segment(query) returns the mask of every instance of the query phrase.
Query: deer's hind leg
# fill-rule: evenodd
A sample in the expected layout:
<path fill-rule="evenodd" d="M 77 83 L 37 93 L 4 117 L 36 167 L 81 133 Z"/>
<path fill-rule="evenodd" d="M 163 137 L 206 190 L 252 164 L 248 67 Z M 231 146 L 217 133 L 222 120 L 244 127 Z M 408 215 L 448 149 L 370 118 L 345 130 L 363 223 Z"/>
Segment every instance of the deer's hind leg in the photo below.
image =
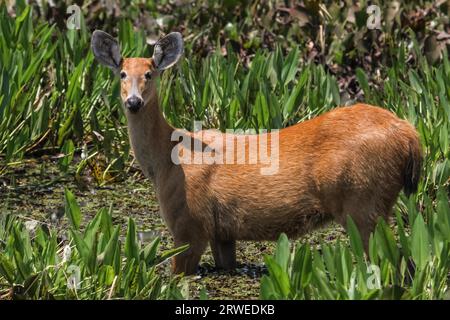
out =
<path fill-rule="evenodd" d="M 338 221 L 347 231 L 347 217 L 350 216 L 357 227 L 361 237 L 366 254 L 369 254 L 369 241 L 371 233 L 373 233 L 380 217 L 388 221 L 392 214 L 392 207 L 395 202 L 395 199 L 383 199 L 380 197 L 365 197 L 363 198 L 348 200 L 344 203 L 342 215 L 339 217 Z"/>
<path fill-rule="evenodd" d="M 215 261 L 216 267 L 227 270 L 236 269 L 236 240 L 229 240 L 225 241 L 219 240 L 213 240 L 209 243 L 211 244 L 211 248 L 213 255 Z"/>

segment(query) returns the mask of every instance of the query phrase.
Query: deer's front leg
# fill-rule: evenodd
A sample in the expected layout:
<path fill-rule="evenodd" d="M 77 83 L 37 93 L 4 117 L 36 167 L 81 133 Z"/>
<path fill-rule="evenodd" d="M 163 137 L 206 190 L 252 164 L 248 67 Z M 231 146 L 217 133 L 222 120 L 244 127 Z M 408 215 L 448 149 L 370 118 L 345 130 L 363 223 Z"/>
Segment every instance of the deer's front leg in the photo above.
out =
<path fill-rule="evenodd" d="M 189 246 L 185 251 L 175 256 L 172 261 L 172 271 L 177 274 L 182 273 L 186 275 L 195 274 L 201 257 L 205 250 L 208 243 L 207 237 L 204 234 L 203 227 L 198 223 L 190 218 L 190 216 L 183 211 L 175 220 L 174 218 L 173 232 L 175 247 L 179 247 L 188 244 Z"/>
<path fill-rule="evenodd" d="M 185 251 L 172 258 L 172 272 L 178 274 L 183 273 L 186 275 L 196 274 L 197 270 L 200 259 L 206 248 L 207 243 L 206 241 L 196 240 L 193 239 L 189 241 L 175 239 L 175 247 L 178 247 L 187 244 L 189 245 L 189 248 Z"/>
<path fill-rule="evenodd" d="M 223 241 L 217 240 L 212 240 L 211 243 L 211 248 L 216 265 L 216 267 L 227 270 L 231 270 L 236 268 L 236 241 L 234 240 Z"/>

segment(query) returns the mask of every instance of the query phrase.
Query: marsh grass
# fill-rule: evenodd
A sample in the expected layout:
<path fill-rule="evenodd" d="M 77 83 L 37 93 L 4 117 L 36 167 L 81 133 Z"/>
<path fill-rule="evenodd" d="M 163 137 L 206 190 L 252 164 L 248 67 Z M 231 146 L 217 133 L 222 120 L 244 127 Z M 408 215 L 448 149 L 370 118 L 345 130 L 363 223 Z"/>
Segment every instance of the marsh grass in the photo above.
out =
<path fill-rule="evenodd" d="M 444 46 L 441 58 L 431 62 L 420 32 L 415 33 L 412 26 L 392 32 L 382 53 L 384 64 L 367 65 L 363 63 L 348 71 L 353 75 L 350 82 L 331 67 L 333 61 L 343 65 L 353 53 L 357 63 L 366 51 L 342 50 L 344 44 L 335 39 L 327 54 L 320 52 L 318 61 L 306 58 L 312 53 L 289 32 L 267 46 L 248 44 L 246 57 L 228 41 L 212 48 L 204 58 L 190 42 L 198 44 L 200 36 L 187 39 L 187 55 L 176 68 L 163 74 L 159 84 L 161 105 L 167 120 L 177 127 L 191 129 L 193 120 L 203 120 L 206 127 L 225 129 L 269 129 L 282 128 L 313 117 L 337 106 L 362 101 L 389 109 L 418 128 L 425 155 L 423 174 L 418 193 L 410 199 L 401 196 L 396 207 L 398 233 L 392 236 L 389 227 L 381 226 L 374 241 L 380 245 L 382 234 L 389 238 L 389 250 L 373 250 L 373 256 L 359 265 L 360 255 L 354 245 L 356 235 L 351 237 L 351 244 L 324 244 L 320 252 L 302 245 L 297 247 L 293 265 L 325 262 L 321 274 L 298 280 L 298 273 L 279 275 L 283 280 L 282 290 L 267 283 L 280 280 L 273 273 L 277 260 L 266 258 L 270 276 L 263 281 L 261 297 L 294 298 L 366 298 L 371 297 L 444 298 L 448 281 L 448 218 L 450 95 L 450 63 Z M 38 185 L 43 188 L 58 182 L 77 180 L 76 188 L 92 189 L 91 183 L 102 187 L 122 181 L 135 170 L 126 132 L 126 120 L 119 102 L 119 83 L 108 70 L 97 65 L 89 48 L 90 32 L 82 19 L 81 30 L 62 30 L 58 24 L 50 24 L 19 0 L 14 17 L 8 13 L 5 3 L 0 4 L 0 145 L 2 193 L 12 188 L 26 190 L 26 186 L 17 186 L 16 175 L 8 176 L 11 168 L 27 161 L 31 157 L 45 156 L 57 159 L 58 167 L 51 179 Z M 28 236 L 24 223 L 14 214 L 2 214 L 0 246 L 2 253 L 0 281 L 9 290 L 28 287 L 38 272 L 41 281 L 52 285 L 29 288 L 24 297 L 21 290 L 18 297 L 32 298 L 47 297 L 69 297 L 60 271 L 53 268 L 50 275 L 46 269 L 48 265 L 54 265 L 62 247 L 52 231 L 39 233 L 38 239 Z M 100 255 L 115 228 L 103 232 L 103 240 L 83 234 L 78 228 L 94 228 L 96 221 L 109 221 L 107 209 L 80 224 L 72 219 L 70 240 L 74 249 L 73 261 L 82 266 L 89 286 L 79 298 L 104 298 L 111 285 L 112 269 L 95 261 L 94 257 L 83 255 L 83 240 L 90 249 L 95 238 Z M 150 264 L 136 259 L 136 249 L 120 250 L 119 260 L 126 263 L 116 264 L 115 275 L 124 270 L 132 270 L 142 277 L 133 292 L 118 291 L 117 297 L 137 297 L 142 290 L 146 297 L 166 297 L 172 291 L 156 290 L 154 295 L 141 285 L 149 279 L 158 279 Z M 135 30 L 130 19 L 118 19 L 115 29 L 125 56 L 150 56 L 144 32 Z M 391 296 L 383 290 L 372 293 L 360 288 L 349 293 L 353 271 L 362 279 L 368 275 L 363 272 L 368 261 L 378 264 L 382 271 L 384 288 L 404 288 Z M 404 266 L 411 258 L 416 269 L 414 276 L 408 275 Z M 337 277 L 332 270 L 344 262 L 347 268 Z M 280 239 L 279 250 L 287 251 L 286 240 Z M 60 207 L 64 207 L 63 189 L 59 189 Z M 233 25 L 225 30 L 228 37 L 234 37 Z M 95 172 L 95 182 L 82 178 L 91 176 L 90 171 Z M 358 33 L 365 28 L 357 16 Z M 284 256 L 281 270 L 287 273 L 286 260 Z M 401 232 L 400 221 L 404 221 L 405 233 Z M 245 30 L 251 21 L 245 20 Z M 194 18 L 186 21 L 198 23 Z M 326 263 L 330 257 L 336 261 Z M 47 282 L 49 275 L 53 282 Z M 49 253 L 39 255 L 44 250 Z"/>

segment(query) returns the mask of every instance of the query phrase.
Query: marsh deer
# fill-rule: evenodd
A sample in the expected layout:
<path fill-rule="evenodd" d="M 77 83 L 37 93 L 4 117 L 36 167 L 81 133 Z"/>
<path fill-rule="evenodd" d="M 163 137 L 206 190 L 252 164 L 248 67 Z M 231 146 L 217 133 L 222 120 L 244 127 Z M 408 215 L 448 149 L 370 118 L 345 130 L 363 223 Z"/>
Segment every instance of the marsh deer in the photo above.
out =
<path fill-rule="evenodd" d="M 183 52 L 183 41 L 180 33 L 170 33 L 155 44 L 153 58 L 121 58 L 118 41 L 102 31 L 95 31 L 92 37 L 92 49 L 97 61 L 112 69 L 121 79 L 121 97 L 128 122 L 129 137 L 136 158 L 144 174 L 153 181 L 160 206 L 160 212 L 174 238 L 175 246 L 189 244 L 189 249 L 173 259 L 173 272 L 194 273 L 206 246 L 210 244 L 217 267 L 229 269 L 236 265 L 236 240 L 276 240 L 282 231 L 290 237 L 298 237 L 333 220 L 345 227 L 349 215 L 359 228 L 366 251 L 370 235 L 379 217 L 388 218 L 401 188 L 408 195 L 416 191 L 421 169 L 422 153 L 417 132 L 413 126 L 383 108 L 361 104 L 338 108 L 307 121 L 273 132 L 260 135 L 227 135 L 208 130 L 192 133 L 177 129 L 168 124 L 160 110 L 155 79 L 166 69 L 176 64 Z M 259 160 L 251 163 L 175 163 L 173 154 L 203 153 L 207 146 L 229 146 L 228 142 L 244 141 L 244 156 L 251 158 L 250 143 L 262 137 L 269 141 L 269 153 L 277 153 L 278 167 L 273 174 L 262 174 L 263 163 Z M 174 135 L 198 141 L 202 136 L 202 150 L 185 147 L 173 139 Z M 230 153 L 238 158 L 237 153 L 237 148 Z M 217 149 L 217 153 L 229 151 Z"/>

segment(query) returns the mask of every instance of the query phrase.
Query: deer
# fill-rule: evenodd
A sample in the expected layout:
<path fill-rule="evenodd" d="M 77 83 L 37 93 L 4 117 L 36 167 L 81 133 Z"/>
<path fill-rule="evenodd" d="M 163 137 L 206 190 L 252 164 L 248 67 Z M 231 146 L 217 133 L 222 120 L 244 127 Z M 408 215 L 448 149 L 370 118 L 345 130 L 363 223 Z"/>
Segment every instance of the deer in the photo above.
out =
<path fill-rule="evenodd" d="M 145 177 L 152 181 L 160 208 L 160 213 L 174 240 L 174 246 L 189 245 L 187 250 L 173 257 L 172 268 L 173 273 L 196 274 L 202 256 L 209 243 L 217 269 L 233 270 L 236 266 L 236 241 L 275 241 L 282 232 L 294 239 L 304 235 L 333 221 L 347 228 L 347 218 L 351 218 L 359 231 L 367 254 L 370 235 L 374 230 L 378 219 L 389 219 L 402 188 L 406 196 L 417 192 L 423 158 L 419 136 L 414 126 L 384 108 L 360 103 L 349 106 L 337 107 L 313 118 L 279 130 L 258 134 L 225 134 L 212 129 L 190 132 L 172 127 L 166 120 L 160 108 L 156 80 L 165 70 L 175 65 L 183 55 L 184 47 L 182 35 L 177 32 L 170 33 L 155 42 L 152 58 L 122 58 L 118 40 L 103 31 L 95 30 L 91 39 L 91 46 L 95 59 L 120 77 L 120 94 L 126 118 L 130 143 L 136 159 Z M 216 147 L 216 155 L 225 152 L 237 157 L 237 150 L 228 151 L 229 142 L 242 141 L 245 158 L 252 157 L 251 142 L 265 137 L 269 153 L 277 154 L 278 168 L 271 174 L 261 174 L 266 162 L 259 161 L 230 163 L 174 161 L 174 154 L 189 159 L 205 152 L 208 147 Z M 180 139 L 201 144 L 201 148 L 193 148 L 180 143 Z M 175 134 L 179 139 L 172 139 Z"/>

